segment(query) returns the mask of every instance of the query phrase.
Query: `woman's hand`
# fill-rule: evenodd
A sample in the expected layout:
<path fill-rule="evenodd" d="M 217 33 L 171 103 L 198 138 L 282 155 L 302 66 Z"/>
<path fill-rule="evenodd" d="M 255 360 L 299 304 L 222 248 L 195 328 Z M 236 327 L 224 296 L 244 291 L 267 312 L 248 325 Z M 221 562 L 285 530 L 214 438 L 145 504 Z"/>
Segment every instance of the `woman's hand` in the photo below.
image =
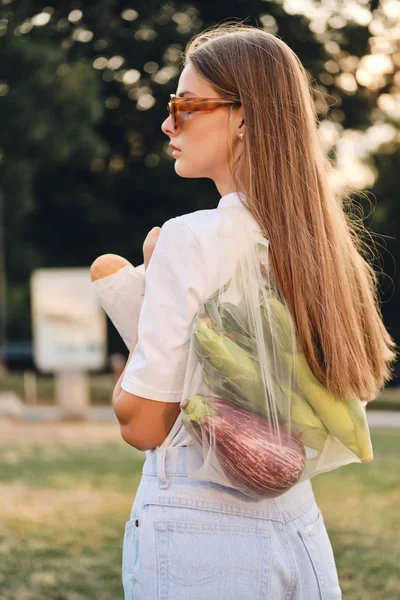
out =
<path fill-rule="evenodd" d="M 154 227 L 147 235 L 143 245 L 144 267 L 146 271 L 148 266 L 159 236 L 161 231 L 161 227 Z"/>

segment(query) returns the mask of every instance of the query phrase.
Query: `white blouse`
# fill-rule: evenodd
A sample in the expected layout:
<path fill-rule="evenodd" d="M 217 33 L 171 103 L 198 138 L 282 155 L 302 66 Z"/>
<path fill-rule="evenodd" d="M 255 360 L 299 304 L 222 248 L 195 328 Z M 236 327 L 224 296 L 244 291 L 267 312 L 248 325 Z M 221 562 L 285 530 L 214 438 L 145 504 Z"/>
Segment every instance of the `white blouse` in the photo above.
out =
<path fill-rule="evenodd" d="M 213 286 L 220 276 L 212 271 L 217 262 L 213 259 L 218 251 L 218 240 L 215 234 L 219 220 L 218 207 L 236 206 L 250 218 L 254 220 L 247 208 L 242 204 L 238 193 L 232 192 L 220 198 L 217 209 L 200 210 L 170 219 L 164 224 L 146 272 L 146 288 L 138 324 L 138 341 L 124 375 L 121 386 L 125 391 L 146 398 L 159 401 L 180 403 L 182 398 L 191 332 L 194 320 L 203 303 L 214 291 Z M 161 446 L 193 446 L 191 435 L 185 430 L 180 414 Z"/>

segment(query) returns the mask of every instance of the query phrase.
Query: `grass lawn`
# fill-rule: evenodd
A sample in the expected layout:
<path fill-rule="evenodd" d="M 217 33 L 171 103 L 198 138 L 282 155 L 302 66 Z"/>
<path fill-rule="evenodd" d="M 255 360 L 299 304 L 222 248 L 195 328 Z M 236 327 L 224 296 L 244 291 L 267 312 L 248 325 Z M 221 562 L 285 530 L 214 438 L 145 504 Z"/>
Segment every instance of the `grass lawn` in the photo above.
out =
<path fill-rule="evenodd" d="M 312 480 L 316 499 L 322 511 L 334 551 L 344 600 L 400 600 L 400 489 L 399 484 L 400 462 L 400 430 L 371 430 L 374 452 L 374 459 L 371 463 L 348 465 L 331 472 L 320 475 Z"/>
<path fill-rule="evenodd" d="M 87 426 L 17 425 L 7 423 L 0 431 L 0 600 L 122 600 L 121 569 L 122 537 L 139 480 L 144 456 L 123 442 L 115 425 L 100 425 L 92 436 Z M 400 430 L 373 430 L 374 460 L 366 465 L 349 465 L 314 478 L 313 485 L 318 504 L 322 510 L 335 553 L 344 600 L 396 600 L 400 598 L 399 564 L 400 550 L 400 492 L 398 482 L 400 467 Z"/>

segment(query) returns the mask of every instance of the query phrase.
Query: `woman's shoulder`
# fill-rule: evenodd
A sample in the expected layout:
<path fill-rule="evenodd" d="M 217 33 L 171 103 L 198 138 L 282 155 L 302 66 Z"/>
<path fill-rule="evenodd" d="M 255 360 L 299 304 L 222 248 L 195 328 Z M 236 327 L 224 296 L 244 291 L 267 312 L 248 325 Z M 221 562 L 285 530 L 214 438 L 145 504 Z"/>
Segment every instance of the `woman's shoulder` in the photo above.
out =
<path fill-rule="evenodd" d="M 179 221 L 182 222 L 189 227 L 196 236 L 202 238 L 212 229 L 218 225 L 218 220 L 217 209 L 204 209 L 181 215 L 175 218 Z"/>

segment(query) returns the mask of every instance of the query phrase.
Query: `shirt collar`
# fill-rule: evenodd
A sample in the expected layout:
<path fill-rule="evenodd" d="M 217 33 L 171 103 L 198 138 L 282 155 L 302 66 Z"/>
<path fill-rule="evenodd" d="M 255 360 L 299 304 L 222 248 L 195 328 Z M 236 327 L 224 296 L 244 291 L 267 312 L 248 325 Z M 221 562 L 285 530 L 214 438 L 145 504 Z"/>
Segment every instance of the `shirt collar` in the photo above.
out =
<path fill-rule="evenodd" d="M 218 204 L 218 207 L 233 206 L 237 205 L 238 206 L 243 206 L 243 201 L 247 200 L 246 199 L 244 192 L 231 192 L 221 197 Z"/>

